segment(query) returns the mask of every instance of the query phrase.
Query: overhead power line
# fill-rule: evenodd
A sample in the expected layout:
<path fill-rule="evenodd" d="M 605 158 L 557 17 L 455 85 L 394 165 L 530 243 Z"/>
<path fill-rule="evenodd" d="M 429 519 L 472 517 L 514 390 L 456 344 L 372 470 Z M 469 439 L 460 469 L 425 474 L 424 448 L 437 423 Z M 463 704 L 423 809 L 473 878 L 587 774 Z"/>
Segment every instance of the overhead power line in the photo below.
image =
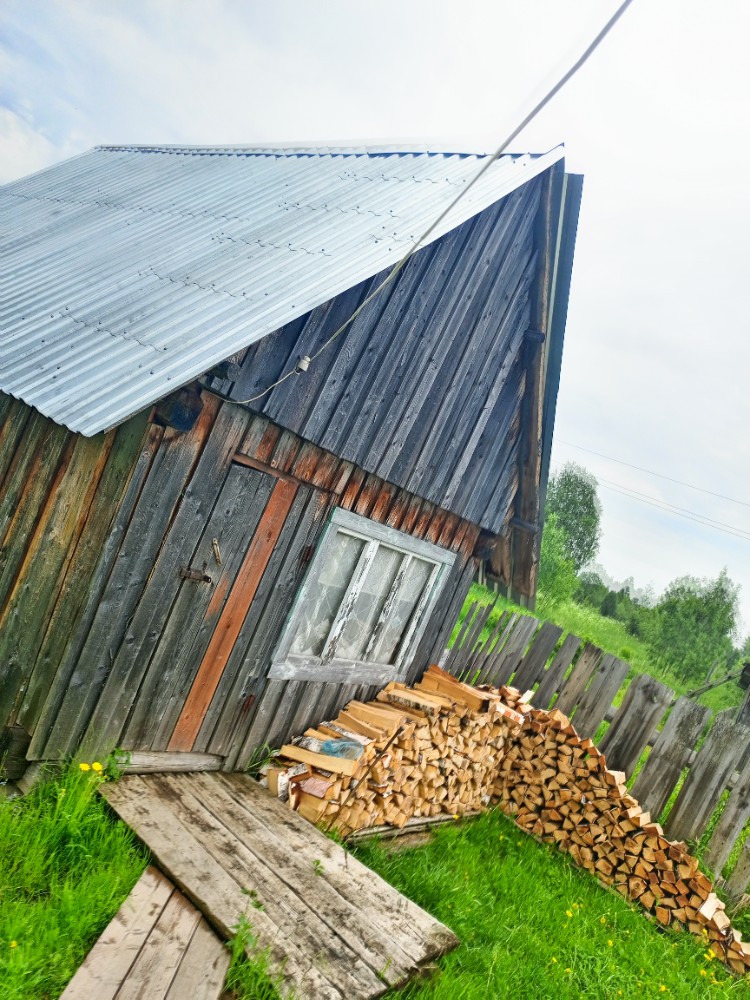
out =
<path fill-rule="evenodd" d="M 621 490 L 606 484 L 602 484 L 604 488 L 620 494 L 629 498 L 664 511 L 675 516 L 699 523 L 705 527 L 742 539 L 746 541 L 750 541 L 750 536 L 733 530 L 730 530 L 708 522 L 699 517 L 694 517 L 688 514 L 667 507 L 658 502 L 647 499 L 634 494 L 632 492 Z"/>
<path fill-rule="evenodd" d="M 733 533 L 750 541 L 750 531 L 738 526 L 714 519 L 695 511 L 672 504 L 652 495 L 635 490 L 628 486 L 599 477 L 595 477 L 600 485 L 618 490 L 632 496 L 634 499 L 638 499 L 658 505 L 666 510 L 706 524 L 706 526 L 726 529 Z"/>
<path fill-rule="evenodd" d="M 254 403 L 292 376 L 308 370 L 309 366 L 342 334 L 346 331 L 367 305 L 392 283 L 407 263 L 446 217 L 474 186 L 498 158 L 502 155 L 521 132 L 525 129 L 586 63 L 623 15 L 634 0 L 624 0 L 575 62 L 543 96 L 504 140 L 490 157 L 484 161 L 475 175 L 412 245 L 402 258 L 397 262 L 386 277 L 333 333 L 312 356 L 303 358 L 300 362 L 261 392 L 247 399 L 232 401 L 242 404 Z"/>
<path fill-rule="evenodd" d="M 594 476 L 598 484 L 606 489 L 660 510 L 666 513 L 692 521 L 706 527 L 741 539 L 750 542 L 750 532 L 738 526 L 713 519 L 694 511 L 676 506 L 651 495 L 642 493 L 622 484 L 610 481 L 600 477 Z M 556 465 L 556 471 L 560 471 L 561 465 Z"/>
<path fill-rule="evenodd" d="M 557 438 L 558 442 L 585 452 L 596 455 L 607 460 L 686 487 L 702 493 L 746 507 L 750 507 L 750 502 L 738 499 L 671 477 L 613 457 L 592 449 Z"/>

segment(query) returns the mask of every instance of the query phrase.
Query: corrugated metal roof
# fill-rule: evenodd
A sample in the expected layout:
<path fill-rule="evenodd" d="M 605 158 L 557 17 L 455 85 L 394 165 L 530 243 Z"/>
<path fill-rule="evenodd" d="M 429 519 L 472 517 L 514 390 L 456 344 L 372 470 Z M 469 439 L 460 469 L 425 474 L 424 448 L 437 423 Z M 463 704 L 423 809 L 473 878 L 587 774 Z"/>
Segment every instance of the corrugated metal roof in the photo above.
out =
<path fill-rule="evenodd" d="M 478 170 L 483 155 L 349 147 L 102 147 L 0 188 L 0 389 L 34 406 L 57 422 L 88 436 L 110 428 L 213 367 L 218 362 L 338 294 L 395 263 Z M 539 174 L 564 156 L 560 147 L 544 155 L 501 156 L 430 237 L 435 240 Z"/>

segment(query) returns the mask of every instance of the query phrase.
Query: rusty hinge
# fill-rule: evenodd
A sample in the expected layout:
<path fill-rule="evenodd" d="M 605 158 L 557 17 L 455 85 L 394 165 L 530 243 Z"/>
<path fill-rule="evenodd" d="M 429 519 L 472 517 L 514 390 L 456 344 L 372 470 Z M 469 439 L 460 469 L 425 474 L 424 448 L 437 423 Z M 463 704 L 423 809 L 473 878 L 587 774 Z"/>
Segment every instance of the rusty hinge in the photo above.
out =
<path fill-rule="evenodd" d="M 203 571 L 189 568 L 190 567 L 183 567 L 179 569 L 179 576 L 184 579 L 190 580 L 203 583 L 211 583 L 213 582 L 211 577 Z"/>

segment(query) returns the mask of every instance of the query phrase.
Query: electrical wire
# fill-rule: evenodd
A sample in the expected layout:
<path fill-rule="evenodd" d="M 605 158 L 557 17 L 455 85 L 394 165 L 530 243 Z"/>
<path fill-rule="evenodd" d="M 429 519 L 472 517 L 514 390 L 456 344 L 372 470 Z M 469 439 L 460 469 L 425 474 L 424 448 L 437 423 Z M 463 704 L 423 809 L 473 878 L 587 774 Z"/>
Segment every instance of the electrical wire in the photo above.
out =
<path fill-rule="evenodd" d="M 684 486 L 711 496 L 729 501 L 742 506 L 750 507 L 750 502 L 741 500 L 719 493 L 704 488 L 642 467 L 613 457 L 597 451 L 557 438 L 558 443 L 581 450 L 613 462 L 677 484 Z"/>
<path fill-rule="evenodd" d="M 675 513 L 689 516 L 693 519 L 705 522 L 707 526 L 715 526 L 727 529 L 750 542 L 750 531 L 738 526 L 714 519 L 695 511 L 675 505 L 658 497 L 635 490 L 623 484 L 607 480 L 601 477 L 595 477 L 600 485 L 624 491 L 635 499 L 640 499 L 652 502 Z"/>
<path fill-rule="evenodd" d="M 247 404 L 257 401 L 292 376 L 306 370 L 337 338 L 347 330 L 368 304 L 390 285 L 412 257 L 459 202 L 474 186 L 517 137 L 535 118 L 585 64 L 629 7 L 634 0 L 623 0 L 589 45 L 573 64 L 533 107 L 483 164 L 474 176 L 413 244 L 403 257 L 397 262 L 386 277 L 321 346 L 306 362 L 305 367 L 301 369 L 295 366 L 257 395 L 241 400 L 232 400 L 239 404 Z"/>
<path fill-rule="evenodd" d="M 746 541 L 750 541 L 750 536 L 709 523 L 699 517 L 695 517 L 664 506 L 660 503 L 637 496 L 630 492 L 627 492 L 605 484 L 602 484 L 604 488 L 620 494 L 629 498 L 664 511 L 675 516 L 681 517 L 688 520 L 693 521 L 713 530 L 739 538 Z"/>
<path fill-rule="evenodd" d="M 645 494 L 619 483 L 607 480 L 602 477 L 594 476 L 598 484 L 605 488 L 624 496 L 656 508 L 665 512 L 694 522 L 723 533 L 728 534 L 746 541 L 750 541 L 750 532 L 738 526 L 715 520 L 692 510 L 671 504 L 649 494 Z M 562 467 L 557 465 L 555 471 L 559 472 Z"/>

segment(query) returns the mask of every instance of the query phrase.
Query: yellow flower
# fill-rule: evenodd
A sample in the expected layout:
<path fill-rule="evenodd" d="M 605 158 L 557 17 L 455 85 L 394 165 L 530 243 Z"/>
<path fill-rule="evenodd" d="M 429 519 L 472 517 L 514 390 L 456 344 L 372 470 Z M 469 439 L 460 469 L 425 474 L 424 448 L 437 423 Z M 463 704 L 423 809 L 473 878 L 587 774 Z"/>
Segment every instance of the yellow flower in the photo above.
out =
<path fill-rule="evenodd" d="M 88 772 L 91 768 L 90 764 L 89 764 L 85 762 L 81 762 L 79 765 L 80 770 L 84 772 Z"/>
<path fill-rule="evenodd" d="M 663 984 L 661 984 L 659 990 L 661 992 L 665 992 L 667 991 L 667 987 Z"/>
<path fill-rule="evenodd" d="M 15 949 L 17 946 L 17 941 L 13 940 L 9 942 L 9 947 L 13 949 Z"/>
<path fill-rule="evenodd" d="M 572 969 L 569 967 L 568 966 L 565 970 L 566 973 L 572 973 Z"/>
<path fill-rule="evenodd" d="M 602 916 L 600 920 L 600 922 L 603 926 L 607 922 L 606 917 Z"/>
<path fill-rule="evenodd" d="M 96 761 L 94 762 L 93 762 L 91 766 L 93 770 L 97 772 L 101 772 L 103 770 L 103 766 L 100 762 Z"/>
<path fill-rule="evenodd" d="M 613 947 L 613 939 L 612 941 L 611 939 L 607 941 L 607 943 L 609 947 Z"/>
<path fill-rule="evenodd" d="M 706 975 L 707 977 L 707 971 L 704 969 L 700 969 L 699 972 L 700 975 L 705 977 Z"/>
<path fill-rule="evenodd" d="M 551 959 L 552 963 L 557 963 L 557 959 L 554 955 Z"/>
<path fill-rule="evenodd" d="M 566 915 L 568 918 L 572 918 L 573 914 L 571 910 L 566 910 Z"/>
<path fill-rule="evenodd" d="M 459 819 L 459 815 L 458 814 L 454 814 L 453 817 L 454 820 L 458 820 Z"/>
<path fill-rule="evenodd" d="M 704 953 L 704 958 L 708 961 L 713 961 L 715 957 L 714 953 L 710 951 L 708 951 Z"/>

